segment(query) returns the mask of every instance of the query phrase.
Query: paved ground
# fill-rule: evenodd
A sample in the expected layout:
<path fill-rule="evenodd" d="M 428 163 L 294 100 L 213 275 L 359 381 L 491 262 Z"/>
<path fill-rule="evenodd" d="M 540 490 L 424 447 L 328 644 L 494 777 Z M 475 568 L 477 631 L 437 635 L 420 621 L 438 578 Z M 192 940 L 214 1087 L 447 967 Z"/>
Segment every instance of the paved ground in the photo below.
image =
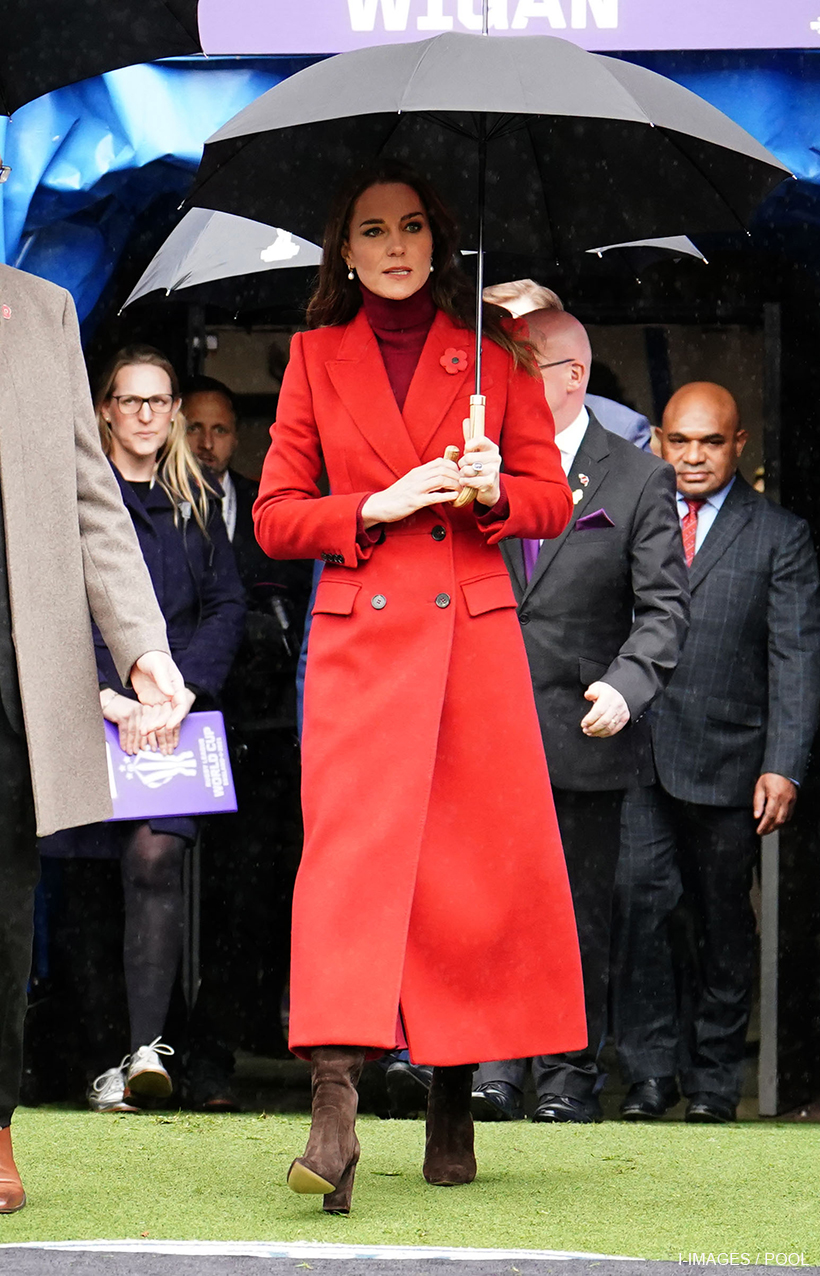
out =
<path fill-rule="evenodd" d="M 581 1260 L 557 1256 L 521 1257 L 522 1251 L 498 1251 L 498 1257 L 488 1257 L 488 1251 L 450 1251 L 448 1257 L 399 1256 L 387 1258 L 355 1252 L 355 1247 L 337 1247 L 338 1251 L 349 1249 L 350 1253 L 330 1258 L 314 1256 L 309 1247 L 286 1257 L 272 1257 L 259 1253 L 187 1253 L 126 1252 L 102 1249 L 86 1250 L 6 1246 L 0 1245 L 0 1275 L 5 1276 L 308 1276 L 389 1276 L 453 1276 L 454 1268 L 461 1268 L 461 1276 L 674 1276 L 690 1263 L 643 1261 L 592 1256 Z M 745 1276 L 772 1276 L 774 1262 L 769 1266 L 740 1264 Z M 818 1266 L 802 1269 L 810 1273 L 820 1273 Z M 707 1267 L 727 1265 L 717 1259 Z M 260 1244 L 247 1249 L 274 1249 Z"/>

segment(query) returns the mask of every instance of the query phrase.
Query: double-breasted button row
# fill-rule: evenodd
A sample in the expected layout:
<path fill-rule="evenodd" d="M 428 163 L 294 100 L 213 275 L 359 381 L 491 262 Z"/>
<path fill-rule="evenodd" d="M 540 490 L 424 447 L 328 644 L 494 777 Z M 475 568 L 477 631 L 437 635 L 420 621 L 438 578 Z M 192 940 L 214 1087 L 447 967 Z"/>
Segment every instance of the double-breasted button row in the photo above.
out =
<path fill-rule="evenodd" d="M 328 551 L 323 551 L 321 555 L 322 560 L 326 563 L 335 564 L 344 564 L 344 556 L 345 555 Z"/>
<path fill-rule="evenodd" d="M 447 534 L 446 529 L 443 525 L 435 525 L 431 531 L 431 535 L 435 541 L 441 541 L 445 539 Z"/>
<path fill-rule="evenodd" d="M 387 603 L 386 597 L 382 594 L 376 594 L 371 599 L 371 605 L 374 609 L 379 610 L 383 609 Z M 435 600 L 436 606 L 440 608 L 445 608 L 449 606 L 451 602 L 451 596 L 445 593 L 440 593 Z"/>

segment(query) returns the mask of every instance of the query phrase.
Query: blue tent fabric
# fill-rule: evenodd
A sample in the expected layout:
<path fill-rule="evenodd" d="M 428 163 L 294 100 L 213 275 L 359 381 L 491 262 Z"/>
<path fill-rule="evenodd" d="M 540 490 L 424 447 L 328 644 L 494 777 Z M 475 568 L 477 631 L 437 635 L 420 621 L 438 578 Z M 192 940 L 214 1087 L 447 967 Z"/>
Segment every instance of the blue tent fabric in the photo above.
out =
<path fill-rule="evenodd" d="M 8 183 L 0 189 L 0 253 L 7 262 L 57 282 L 72 292 L 82 319 L 92 313 L 140 216 L 158 199 L 185 196 L 206 138 L 252 99 L 313 59 L 230 59 L 184 60 L 127 68 L 52 93 L 23 107 L 9 122 L 0 117 L 0 152 L 14 168 Z M 680 82 L 725 111 L 786 163 L 801 181 L 781 187 L 767 203 L 759 220 L 762 227 L 814 227 L 820 219 L 820 56 L 812 51 L 727 52 L 623 54 Z"/>
<path fill-rule="evenodd" d="M 81 318 L 89 315 L 114 268 L 138 217 L 159 196 L 170 194 L 183 198 L 200 159 L 205 138 L 242 107 L 283 78 L 283 71 L 272 64 L 268 68 L 211 66 L 200 61 L 190 65 L 153 64 L 126 68 L 47 95 L 21 108 L 10 121 L 0 120 L 2 153 L 13 172 L 0 193 L 0 249 L 6 262 L 54 281 L 72 292 Z"/>

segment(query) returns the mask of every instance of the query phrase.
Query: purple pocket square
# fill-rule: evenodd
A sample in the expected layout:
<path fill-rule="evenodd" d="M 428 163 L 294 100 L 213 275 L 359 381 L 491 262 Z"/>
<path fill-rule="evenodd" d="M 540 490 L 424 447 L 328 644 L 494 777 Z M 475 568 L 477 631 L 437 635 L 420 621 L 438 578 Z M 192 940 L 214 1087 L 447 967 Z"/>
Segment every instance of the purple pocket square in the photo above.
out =
<path fill-rule="evenodd" d="M 615 526 L 614 522 L 608 515 L 604 509 L 601 508 L 597 510 L 577 519 L 575 526 L 575 530 L 583 530 L 607 528 Z"/>

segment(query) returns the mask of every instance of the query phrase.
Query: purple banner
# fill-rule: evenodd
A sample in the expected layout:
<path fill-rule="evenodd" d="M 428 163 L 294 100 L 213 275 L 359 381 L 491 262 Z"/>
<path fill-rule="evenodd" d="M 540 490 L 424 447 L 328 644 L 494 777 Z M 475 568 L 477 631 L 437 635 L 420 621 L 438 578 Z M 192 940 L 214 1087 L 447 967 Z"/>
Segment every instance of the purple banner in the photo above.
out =
<path fill-rule="evenodd" d="M 494 35 L 556 35 L 595 51 L 689 49 L 820 48 L 820 0 L 489 0 L 490 28 Z M 199 0 L 199 22 L 204 50 L 212 54 L 316 54 L 341 52 L 376 44 L 426 39 L 444 31 L 481 32 L 482 0 L 295 0 L 290 5 L 262 0 Z"/>
<path fill-rule="evenodd" d="M 145 750 L 132 757 L 120 750 L 117 726 L 105 722 L 109 777 L 115 820 L 130 820 L 236 811 L 237 807 L 223 717 L 219 712 L 191 713 L 181 725 L 179 745 L 171 756 Z"/>

